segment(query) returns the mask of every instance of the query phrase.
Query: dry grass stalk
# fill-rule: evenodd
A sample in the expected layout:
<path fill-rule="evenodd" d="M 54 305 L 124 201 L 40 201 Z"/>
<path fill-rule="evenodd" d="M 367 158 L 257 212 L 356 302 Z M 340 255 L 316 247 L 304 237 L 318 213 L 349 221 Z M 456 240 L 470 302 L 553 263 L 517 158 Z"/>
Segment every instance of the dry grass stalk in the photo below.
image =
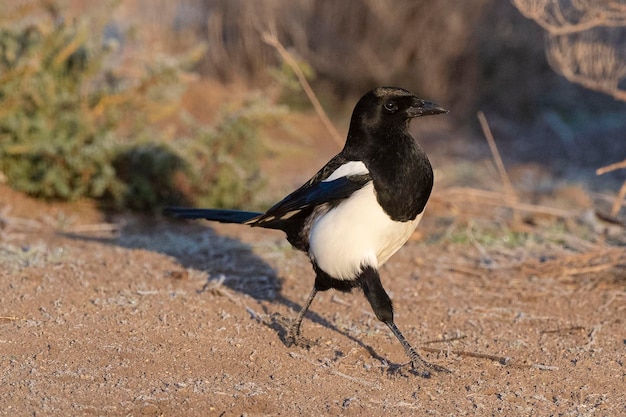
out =
<path fill-rule="evenodd" d="M 559 218 L 568 219 L 573 217 L 574 213 L 570 211 L 551 207 L 517 202 L 519 201 L 511 201 L 507 195 L 497 192 L 490 191 L 465 187 L 453 187 L 439 192 L 439 197 L 449 202 L 453 202 L 463 205 L 471 204 L 497 206 L 510 208 L 515 211 L 554 216 Z"/>
<path fill-rule="evenodd" d="M 43 226 L 40 222 L 30 219 L 11 216 L 8 214 L 12 211 L 12 206 L 6 204 L 0 211 L 0 229 L 7 229 L 21 231 L 25 231 L 40 230 Z"/>
<path fill-rule="evenodd" d="M 343 139 L 328 117 L 307 80 L 302 70 L 295 59 L 293 57 L 282 45 L 273 31 L 266 31 L 261 34 L 264 42 L 273 47 L 274 47 L 281 57 L 290 67 L 294 72 L 300 84 L 308 98 L 312 104 L 318 116 L 330 134 L 333 139 L 340 147 L 343 146 Z"/>
<path fill-rule="evenodd" d="M 486 359 L 497 362 L 503 365 L 507 365 L 511 359 L 508 357 L 504 357 L 495 355 L 479 353 L 475 352 L 452 350 L 434 348 L 420 347 L 420 349 L 431 353 L 442 354 L 453 354 L 459 356 L 471 357 L 475 358 Z"/>
<path fill-rule="evenodd" d="M 453 354 L 459 356 L 490 360 L 505 366 L 517 368 L 530 368 L 548 371 L 558 370 L 558 367 L 534 363 L 532 364 L 518 364 L 517 361 L 513 361 L 512 358 L 496 355 L 487 354 L 475 352 L 452 350 L 420 347 L 420 349 L 431 353 L 448 355 L 446 354 Z"/>
<path fill-rule="evenodd" d="M 479 111 L 477 115 L 482 129 L 489 146 L 503 185 L 505 202 L 507 203 L 507 206 L 513 210 L 513 220 L 514 224 L 519 224 L 520 220 L 519 212 L 516 208 L 518 207 L 518 199 L 513 186 L 507 173 L 493 136 L 483 111 Z"/>
<path fill-rule="evenodd" d="M 19 317 L 15 316 L 0 316 L 0 323 L 5 322 L 10 322 L 14 321 L 19 320 Z"/>
<path fill-rule="evenodd" d="M 611 214 L 614 218 L 620 211 L 626 198 L 626 180 L 622 185 L 616 197 L 612 206 Z M 626 169 L 626 160 L 611 164 L 600 168 L 596 170 L 596 174 L 600 175 L 620 169 Z"/>
<path fill-rule="evenodd" d="M 626 180 L 622 185 L 616 197 L 612 207 L 611 214 L 615 218 L 620 211 L 623 204 L 626 199 Z"/>
<path fill-rule="evenodd" d="M 602 167 L 597 169 L 596 171 L 596 175 L 600 175 L 620 169 L 626 169 L 626 158 L 625 160 Z"/>
<path fill-rule="evenodd" d="M 98 233 L 117 234 L 121 232 L 123 225 L 114 223 L 98 223 L 94 224 L 86 224 L 71 226 L 63 230 L 68 233 Z"/>

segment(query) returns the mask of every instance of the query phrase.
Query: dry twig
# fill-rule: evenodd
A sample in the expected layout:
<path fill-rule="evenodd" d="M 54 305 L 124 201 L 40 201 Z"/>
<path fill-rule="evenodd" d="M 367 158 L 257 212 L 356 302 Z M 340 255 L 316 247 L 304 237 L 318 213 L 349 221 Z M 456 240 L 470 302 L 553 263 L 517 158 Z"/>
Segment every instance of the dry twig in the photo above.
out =
<path fill-rule="evenodd" d="M 123 226 L 124 225 L 113 223 L 98 223 L 94 224 L 86 224 L 71 226 L 65 229 L 64 231 L 70 233 L 105 233 L 116 234 L 120 232 Z"/>
<path fill-rule="evenodd" d="M 600 175 L 620 169 L 626 169 L 626 158 L 625 160 L 602 167 L 597 169 L 596 171 L 596 175 Z"/>
<path fill-rule="evenodd" d="M 11 216 L 9 214 L 12 208 L 10 205 L 5 205 L 0 211 L 0 228 L 7 228 L 21 230 L 38 230 L 42 228 L 42 224 L 40 222 L 30 219 Z"/>
<path fill-rule="evenodd" d="M 548 215 L 566 219 L 573 217 L 573 213 L 571 211 L 545 206 L 524 203 L 520 203 L 516 201 L 512 201 L 505 195 L 501 193 L 473 188 L 463 187 L 453 187 L 439 192 L 439 196 L 445 196 L 446 201 L 452 201 L 456 199 L 461 202 L 466 202 L 496 206 L 507 207 L 518 211 L 525 212 Z"/>
<path fill-rule="evenodd" d="M 626 180 L 622 185 L 618 193 L 612 206 L 611 213 L 611 214 L 615 218 L 620 211 L 625 199 L 626 199 Z"/>
<path fill-rule="evenodd" d="M 615 218 L 621 209 L 626 198 L 626 180 L 622 185 L 616 197 L 612 206 L 611 214 Z M 600 168 L 596 170 L 596 175 L 600 175 L 620 169 L 626 169 L 626 160 L 611 164 Z"/>
<path fill-rule="evenodd" d="M 485 359 L 496 362 L 505 366 L 517 368 L 529 368 L 548 371 L 558 370 L 558 367 L 534 363 L 532 364 L 519 364 L 511 358 L 502 356 L 464 351 L 457 351 L 442 349 L 420 347 L 420 349 L 428 352 L 440 354 L 447 354 L 451 353 L 459 356 L 470 357 L 481 359 Z"/>
<path fill-rule="evenodd" d="M 5 322 L 5 321 L 8 322 L 19 320 L 19 317 L 15 316 L 0 316 L 0 323 Z"/>
<path fill-rule="evenodd" d="M 266 31 L 261 34 L 264 42 L 275 48 L 286 63 L 291 67 L 308 98 L 312 104 L 318 116 L 330 134 L 333 139 L 340 147 L 343 146 L 343 139 L 334 126 L 328 117 L 316 96 L 297 62 L 289 52 L 282 45 L 273 31 Z"/>
<path fill-rule="evenodd" d="M 513 186 L 507 173 L 497 147 L 492 133 L 490 129 L 483 111 L 479 111 L 477 115 L 482 129 L 489 146 L 503 185 L 505 200 L 507 204 L 513 211 L 513 220 L 515 224 L 518 224 L 520 219 L 519 213 L 516 208 L 518 205 L 518 199 Z"/>
<path fill-rule="evenodd" d="M 510 362 L 511 358 L 494 355 L 475 352 L 462 351 L 442 349 L 436 348 L 420 347 L 420 349 L 431 353 L 442 354 L 446 354 L 451 353 L 460 356 L 471 357 L 483 359 L 486 359 L 497 362 L 503 365 L 506 365 Z"/>

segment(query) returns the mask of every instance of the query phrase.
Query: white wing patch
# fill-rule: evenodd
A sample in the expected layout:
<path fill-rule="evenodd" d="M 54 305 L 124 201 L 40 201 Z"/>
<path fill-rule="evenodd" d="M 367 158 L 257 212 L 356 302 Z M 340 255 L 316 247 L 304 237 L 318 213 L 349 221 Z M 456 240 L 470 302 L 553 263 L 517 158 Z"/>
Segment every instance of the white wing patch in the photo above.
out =
<path fill-rule="evenodd" d="M 399 249 L 403 246 L 418 225 L 423 213 L 421 213 L 413 220 L 402 222 L 393 221 L 378 204 L 372 182 L 370 182 L 330 211 L 316 219 L 311 228 L 309 239 L 310 244 L 309 255 L 321 269 L 335 279 L 354 280 L 365 266 L 380 267 Z M 361 163 L 351 162 L 341 167 L 332 174 L 329 179 L 337 174 L 336 178 L 340 177 L 339 172 L 344 167 L 344 172 L 350 171 L 352 176 Z"/>
<path fill-rule="evenodd" d="M 359 161 L 351 161 L 342 165 L 338 168 L 327 178 L 322 182 L 327 182 L 335 180 L 339 178 L 343 177 L 368 174 L 369 172 L 367 168 L 363 162 Z"/>
<path fill-rule="evenodd" d="M 303 210 L 296 209 L 298 210 L 293 210 L 286 213 L 279 218 L 282 220 L 287 220 L 294 216 L 302 211 Z"/>

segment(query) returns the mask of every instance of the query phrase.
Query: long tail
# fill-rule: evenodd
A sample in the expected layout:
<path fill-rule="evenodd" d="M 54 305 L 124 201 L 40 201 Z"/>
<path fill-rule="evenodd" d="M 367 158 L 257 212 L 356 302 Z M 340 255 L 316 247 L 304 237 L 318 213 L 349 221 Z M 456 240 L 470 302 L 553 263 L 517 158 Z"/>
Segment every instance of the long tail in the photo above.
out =
<path fill-rule="evenodd" d="M 164 215 L 176 218 L 193 219 L 203 219 L 225 223 L 234 223 L 243 224 L 261 215 L 263 213 L 243 211 L 234 210 L 212 209 L 202 209 L 179 207 L 168 207 L 163 210 Z"/>

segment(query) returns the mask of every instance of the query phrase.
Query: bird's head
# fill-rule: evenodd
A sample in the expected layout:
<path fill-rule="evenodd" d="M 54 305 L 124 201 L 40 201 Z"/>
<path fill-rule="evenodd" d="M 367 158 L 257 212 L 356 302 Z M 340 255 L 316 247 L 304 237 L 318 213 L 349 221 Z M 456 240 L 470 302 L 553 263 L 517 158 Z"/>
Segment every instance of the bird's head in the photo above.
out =
<path fill-rule="evenodd" d="M 358 131 L 364 128 L 368 130 L 380 128 L 390 130 L 407 129 L 409 121 L 414 118 L 422 116 L 434 115 L 448 112 L 446 109 L 435 103 L 419 98 L 412 93 L 402 88 L 388 87 L 378 87 L 365 94 L 359 101 L 355 107 L 352 116 L 350 130 Z"/>
<path fill-rule="evenodd" d="M 446 109 L 435 103 L 419 98 L 405 89 L 392 87 L 379 87 L 368 92 L 359 100 L 354 109 L 352 116 L 345 151 L 349 149 L 353 151 L 383 144 L 390 144 L 409 135 L 408 128 L 409 121 L 417 117 L 439 114 L 448 112 Z"/>
<path fill-rule="evenodd" d="M 359 101 L 354 109 L 353 118 L 360 119 L 360 122 L 366 125 L 378 125 L 399 124 L 404 125 L 412 118 L 449 112 L 439 105 L 435 103 L 419 98 L 412 93 L 402 88 L 388 87 L 379 87 L 365 94 Z"/>

